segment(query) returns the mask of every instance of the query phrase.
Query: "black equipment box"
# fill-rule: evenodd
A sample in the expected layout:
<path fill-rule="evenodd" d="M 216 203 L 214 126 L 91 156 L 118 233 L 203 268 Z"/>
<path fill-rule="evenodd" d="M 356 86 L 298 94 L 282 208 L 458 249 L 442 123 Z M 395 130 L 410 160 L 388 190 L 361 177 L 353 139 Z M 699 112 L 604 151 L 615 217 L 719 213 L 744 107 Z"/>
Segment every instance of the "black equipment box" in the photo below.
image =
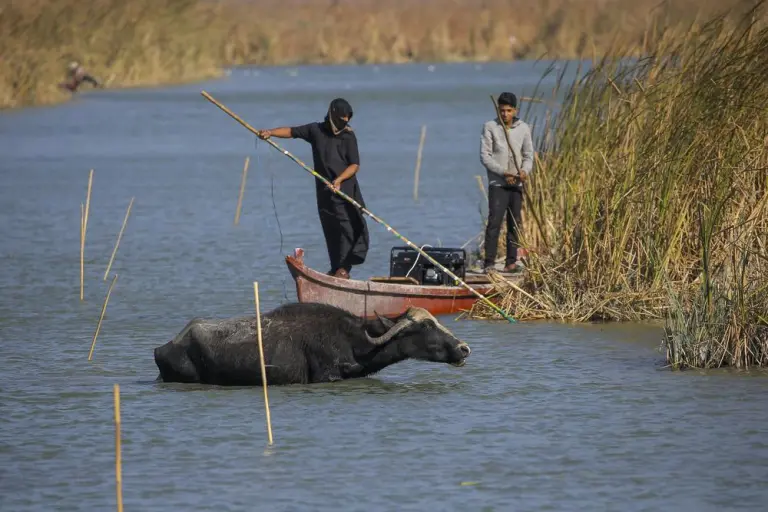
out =
<path fill-rule="evenodd" d="M 392 247 L 390 258 L 390 277 L 411 277 L 417 280 L 421 285 L 458 285 L 450 276 L 414 249 L 407 246 Z M 463 280 L 466 273 L 466 253 L 465 249 L 447 248 L 435 248 L 425 247 L 423 251 L 450 271 L 456 276 Z"/>

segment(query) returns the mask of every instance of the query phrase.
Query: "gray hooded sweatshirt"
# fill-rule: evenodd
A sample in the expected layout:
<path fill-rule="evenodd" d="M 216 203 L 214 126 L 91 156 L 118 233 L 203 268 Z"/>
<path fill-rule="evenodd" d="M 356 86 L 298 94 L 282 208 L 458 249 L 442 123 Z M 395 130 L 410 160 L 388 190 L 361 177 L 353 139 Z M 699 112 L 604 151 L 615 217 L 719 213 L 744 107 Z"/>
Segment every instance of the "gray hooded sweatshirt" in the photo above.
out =
<path fill-rule="evenodd" d="M 504 174 L 518 175 L 518 168 L 525 171 L 528 175 L 532 174 L 534 153 L 530 128 L 526 123 L 518 118 L 513 119 L 512 125 L 507 131 L 508 137 L 514 153 L 510 154 L 508 145 L 505 139 L 504 128 L 503 124 L 497 118 L 485 123 L 482 130 L 480 149 L 480 159 L 487 171 L 489 186 L 507 186 Z"/>

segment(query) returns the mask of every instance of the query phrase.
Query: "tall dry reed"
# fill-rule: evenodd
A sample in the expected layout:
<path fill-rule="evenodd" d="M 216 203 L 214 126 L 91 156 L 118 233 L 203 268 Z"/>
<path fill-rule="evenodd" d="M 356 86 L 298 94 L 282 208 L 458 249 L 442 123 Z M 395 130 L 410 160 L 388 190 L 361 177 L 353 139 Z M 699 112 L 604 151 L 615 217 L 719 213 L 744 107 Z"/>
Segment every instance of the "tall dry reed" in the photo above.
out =
<path fill-rule="evenodd" d="M 68 96 L 57 87 L 71 58 L 79 60 L 111 86 L 153 85 L 186 81 L 214 76 L 221 65 L 256 64 L 347 63 L 392 63 L 416 61 L 503 60 L 541 57 L 566 58 L 600 56 L 617 40 L 637 46 L 656 33 L 648 13 L 657 12 L 656 19 L 671 21 L 687 20 L 718 5 L 717 0 L 633 0 L 545 0 L 537 3 L 521 0 L 392 0 L 385 2 L 368 0 L 104 0 L 8 0 L 0 8 L 0 108 L 58 101 Z"/>
<path fill-rule="evenodd" d="M 762 0 L 736 22 L 721 14 L 705 22 L 689 24 L 683 36 L 678 26 L 649 41 L 647 53 L 639 58 L 627 58 L 635 53 L 619 49 L 600 61 L 571 87 L 553 126 L 553 137 L 535 170 L 529 213 L 538 215 L 542 225 L 528 221 L 525 227 L 526 242 L 538 251 L 530 256 L 526 288 L 537 300 L 520 297 L 501 282 L 497 285 L 510 312 L 522 318 L 555 318 L 575 321 L 668 318 L 667 353 L 674 366 L 767 363 L 766 326 L 766 241 L 768 237 L 768 210 L 765 205 L 768 182 L 768 75 L 768 35 Z M 491 312 L 479 304 L 472 313 L 476 316 L 490 316 Z"/>

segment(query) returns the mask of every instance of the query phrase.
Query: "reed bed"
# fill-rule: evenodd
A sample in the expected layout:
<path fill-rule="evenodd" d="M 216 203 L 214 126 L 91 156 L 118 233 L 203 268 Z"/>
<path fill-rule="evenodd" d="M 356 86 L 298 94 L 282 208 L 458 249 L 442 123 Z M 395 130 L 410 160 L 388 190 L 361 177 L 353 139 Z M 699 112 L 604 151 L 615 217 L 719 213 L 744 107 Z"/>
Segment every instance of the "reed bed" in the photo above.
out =
<path fill-rule="evenodd" d="M 553 142 L 537 141 L 544 148 L 533 177 L 524 241 L 533 250 L 524 287 L 537 301 L 522 297 L 500 282 L 497 287 L 507 311 L 520 318 L 552 318 L 575 321 L 661 319 L 667 320 L 666 355 L 674 367 L 766 364 L 766 308 L 768 300 L 766 272 L 768 229 L 768 211 L 765 207 L 768 178 L 768 91 L 768 35 L 763 0 L 741 8 L 742 17 L 736 21 L 721 14 L 687 26 L 683 37 L 678 25 L 647 42 L 648 52 L 636 59 L 633 53 L 617 47 L 568 90 L 564 104 L 552 126 Z M 479 304 L 470 314 L 475 317 L 490 317 L 493 312 Z M 542 225 L 530 220 L 535 213 Z"/>
<path fill-rule="evenodd" d="M 768 288 L 764 274 L 767 270 L 764 257 L 741 248 L 733 251 L 733 268 L 737 269 L 724 278 L 709 280 L 695 296 L 692 304 L 685 306 L 673 293 L 671 310 L 666 322 L 664 339 L 662 343 L 668 364 L 674 369 L 691 368 L 709 368 L 725 366 L 743 369 L 768 366 Z M 748 261 L 754 258 L 758 261 L 753 264 Z"/>
<path fill-rule="evenodd" d="M 224 28 L 220 16 L 221 7 L 214 3 L 191 0 L 91 0 L 85 2 L 74 0 L 10 0 L 0 7 L 0 45 L 2 52 L 0 65 L 0 108 L 58 102 L 71 95 L 57 86 L 65 79 L 66 65 L 76 59 L 108 86 L 138 86 L 180 82 L 218 75 L 220 63 L 217 52 Z"/>
<path fill-rule="evenodd" d="M 76 59 L 110 86 L 136 86 L 175 83 L 217 76 L 221 66 L 247 64 L 383 63 L 510 60 L 524 58 L 587 58 L 604 54 L 617 39 L 638 48 L 656 33 L 655 20 L 685 21 L 718 5 L 715 0 L 669 0 L 661 4 L 656 0 L 551 0 L 540 2 L 517 0 L 391 0 L 383 3 L 372 0 L 256 0 L 89 0 L 8 0 L 0 9 L 0 108 L 55 102 L 70 96 L 58 88 L 69 60 Z"/>

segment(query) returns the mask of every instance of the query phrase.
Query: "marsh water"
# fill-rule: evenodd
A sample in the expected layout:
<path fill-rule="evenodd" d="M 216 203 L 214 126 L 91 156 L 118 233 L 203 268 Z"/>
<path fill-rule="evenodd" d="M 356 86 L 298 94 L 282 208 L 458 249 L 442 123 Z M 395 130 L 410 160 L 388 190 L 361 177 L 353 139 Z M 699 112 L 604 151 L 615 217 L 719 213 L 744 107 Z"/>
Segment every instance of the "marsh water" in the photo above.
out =
<path fill-rule="evenodd" d="M 157 384 L 152 349 L 173 337 L 193 315 L 223 317 L 253 312 L 253 281 L 259 281 L 264 312 L 296 297 L 283 257 L 302 246 L 309 264 L 325 272 L 328 263 L 315 206 L 313 177 L 266 144 L 255 145 L 254 136 L 199 95 L 204 89 L 259 129 L 322 120 L 329 101 L 340 95 L 351 101 L 362 160 L 359 181 L 369 208 L 418 244 L 460 246 L 479 232 L 485 207 L 475 176 L 484 174 L 478 159 L 480 128 L 493 115 L 489 95 L 508 89 L 531 96 L 546 63 L 270 68 L 237 68 L 222 80 L 178 87 L 87 92 L 67 104 L 0 113 L 0 510 L 108 510 L 116 507 L 112 384 L 121 385 L 123 494 L 126 510 L 762 510 L 768 500 L 768 381 L 761 372 L 671 372 L 663 367 L 659 325 L 506 324 L 440 318 L 472 347 L 472 355 L 463 369 L 420 362 L 402 362 L 371 378 L 324 385 L 269 388 L 274 445 L 267 447 L 262 389 Z M 387 275 L 390 248 L 401 242 L 370 220 L 371 248 L 368 261 L 352 276 Z M 79 223 L 90 168 L 94 173 L 85 251 L 85 301 L 79 299 Z M 111 275 L 118 274 L 91 362 L 86 360 Z M 421 126 L 428 125 L 417 201 L 413 200 L 413 171 Z M 136 197 L 110 276 L 103 277 L 130 198 Z M 239 226 L 233 223 L 244 158 L 251 158 Z M 284 147 L 310 164 L 311 153 L 304 142 L 277 140 Z M 542 120 L 544 106 L 538 105 L 525 115 Z M 550 75 L 541 86 L 548 93 L 556 77 Z"/>

